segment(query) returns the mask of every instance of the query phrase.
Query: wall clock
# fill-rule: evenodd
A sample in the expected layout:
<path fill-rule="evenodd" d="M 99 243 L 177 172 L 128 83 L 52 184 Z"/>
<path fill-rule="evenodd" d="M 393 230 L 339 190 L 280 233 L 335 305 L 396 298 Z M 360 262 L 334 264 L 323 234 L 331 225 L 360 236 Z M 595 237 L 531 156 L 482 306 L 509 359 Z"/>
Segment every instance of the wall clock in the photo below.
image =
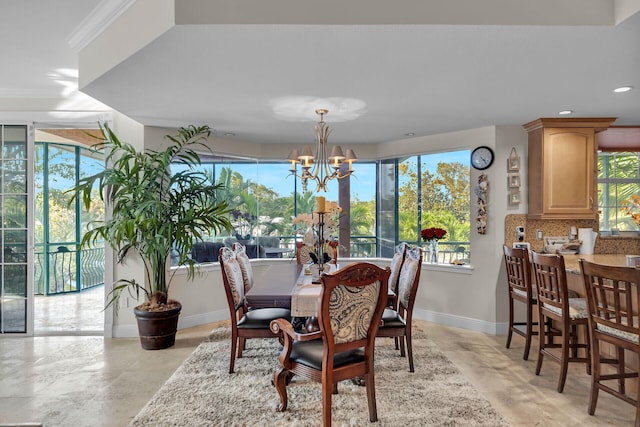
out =
<path fill-rule="evenodd" d="M 480 170 L 484 170 L 490 167 L 494 160 L 494 154 L 493 150 L 489 147 L 485 146 L 481 146 L 474 149 L 471 154 L 471 165 L 476 169 Z"/>

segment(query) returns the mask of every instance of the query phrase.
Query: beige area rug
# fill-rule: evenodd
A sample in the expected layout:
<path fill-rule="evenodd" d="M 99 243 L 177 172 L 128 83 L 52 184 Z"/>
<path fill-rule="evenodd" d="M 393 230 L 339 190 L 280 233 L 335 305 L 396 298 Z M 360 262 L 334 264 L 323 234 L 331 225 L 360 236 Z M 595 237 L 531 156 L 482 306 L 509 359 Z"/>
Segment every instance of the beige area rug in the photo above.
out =
<path fill-rule="evenodd" d="M 230 329 L 221 326 L 213 332 L 174 373 L 134 419 L 129 427 L 173 426 L 321 426 L 321 385 L 296 376 L 288 388 L 289 402 L 287 411 L 280 413 L 274 411 L 280 400 L 271 382 L 280 348 L 278 340 L 250 339 L 242 359 L 236 359 L 236 374 L 228 374 Z M 376 344 L 376 393 L 379 422 L 369 423 L 365 387 L 356 386 L 349 381 L 338 383 L 339 394 L 332 397 L 333 426 L 508 426 L 507 422 L 477 391 L 427 337 L 425 333 L 416 328 L 414 340 L 415 373 L 408 373 L 408 361 L 395 350 L 392 339 L 379 338 Z"/>

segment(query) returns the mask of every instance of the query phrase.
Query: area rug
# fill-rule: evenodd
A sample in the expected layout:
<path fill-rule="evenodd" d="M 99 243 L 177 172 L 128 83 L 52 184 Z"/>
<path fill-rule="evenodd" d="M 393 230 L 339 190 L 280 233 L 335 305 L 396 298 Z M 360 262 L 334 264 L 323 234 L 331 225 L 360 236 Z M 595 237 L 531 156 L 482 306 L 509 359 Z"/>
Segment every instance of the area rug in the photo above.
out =
<path fill-rule="evenodd" d="M 173 426 L 317 426 L 322 424 L 321 401 L 321 385 L 296 376 L 288 388 L 289 403 L 287 411 L 280 413 L 274 411 L 280 400 L 271 382 L 280 348 L 278 340 L 262 339 L 250 339 L 242 358 L 236 360 L 236 373 L 229 375 L 230 330 L 227 326 L 216 329 L 182 364 L 132 421 L 129 427 Z M 379 422 L 369 422 L 365 387 L 358 386 L 349 381 L 338 383 L 339 394 L 333 396 L 332 419 L 335 426 L 508 426 L 507 422 L 477 391 L 429 339 L 423 331 L 416 329 L 414 340 L 415 373 L 408 372 L 408 361 L 394 348 L 393 339 L 379 337 L 376 343 L 376 395 Z"/>

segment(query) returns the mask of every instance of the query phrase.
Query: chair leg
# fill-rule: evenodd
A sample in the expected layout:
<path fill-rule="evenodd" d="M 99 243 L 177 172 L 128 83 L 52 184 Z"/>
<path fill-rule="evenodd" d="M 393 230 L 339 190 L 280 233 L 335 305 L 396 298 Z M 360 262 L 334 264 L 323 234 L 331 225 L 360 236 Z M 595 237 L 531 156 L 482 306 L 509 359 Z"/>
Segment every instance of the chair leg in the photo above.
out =
<path fill-rule="evenodd" d="M 569 345 L 571 338 L 570 336 L 572 335 L 570 331 L 564 330 L 562 336 L 562 342 L 560 363 L 561 367 L 557 390 L 557 391 L 562 394 L 566 379 L 568 368 L 568 364 L 570 345 Z"/>
<path fill-rule="evenodd" d="M 400 345 L 400 353 L 401 357 L 405 357 L 406 356 L 405 349 L 405 337 L 403 336 L 399 337 L 398 337 Z"/>
<path fill-rule="evenodd" d="M 289 371 L 284 368 L 274 373 L 274 385 L 279 395 L 280 399 L 280 404 L 276 408 L 276 412 L 283 412 L 287 409 L 288 401 L 286 386 L 290 378 Z"/>
<path fill-rule="evenodd" d="M 585 334 L 586 354 L 587 363 L 586 370 L 587 375 L 591 375 L 592 370 L 591 365 L 592 367 L 591 358 L 591 349 L 589 333 L 588 325 L 585 324 L 584 327 Z"/>
<path fill-rule="evenodd" d="M 366 376 L 366 381 L 365 381 L 369 411 L 370 421 L 375 423 L 377 420 L 377 410 L 375 392 L 374 377 L 374 373 L 372 369 Z"/>
<path fill-rule="evenodd" d="M 539 337 L 538 355 L 535 373 L 537 375 L 539 375 L 541 370 L 544 355 L 543 351 L 545 348 L 546 342 L 546 336 L 547 328 L 540 328 L 539 333 Z M 541 317 L 538 322 L 541 323 L 542 321 L 542 316 L 538 316 Z"/>
<path fill-rule="evenodd" d="M 525 345 L 523 357 L 523 360 L 528 360 L 530 349 L 532 337 L 533 320 L 532 309 L 531 304 L 527 304 L 527 313 L 525 337 Z M 508 333 L 511 334 L 511 328 Z M 510 323 L 512 320 L 510 317 Z M 509 340 L 510 342 L 510 337 Z"/>
<path fill-rule="evenodd" d="M 229 372 L 230 374 L 234 373 L 234 366 L 235 362 L 237 341 L 238 341 L 237 333 L 234 328 L 233 330 L 232 328 L 231 345 L 230 365 Z"/>
<path fill-rule="evenodd" d="M 246 341 L 246 339 L 244 338 L 239 338 L 238 341 L 238 352 L 237 356 L 238 358 L 242 358 L 242 355 Z"/>
<path fill-rule="evenodd" d="M 323 377 L 322 386 L 322 404 L 323 422 L 323 426 L 327 427 L 331 427 L 331 416 L 332 394 L 335 384 L 336 383 L 327 383 Z"/>
<path fill-rule="evenodd" d="M 617 374 L 622 376 L 625 372 L 625 363 L 624 348 L 618 347 L 616 349 L 617 351 L 618 369 Z M 625 394 L 625 379 L 621 377 L 618 381 L 618 390 L 621 394 Z"/>
<path fill-rule="evenodd" d="M 589 415 L 594 415 L 597 403 L 598 397 L 599 389 L 598 385 L 600 381 L 601 370 L 600 355 L 599 343 L 596 338 L 592 344 L 592 355 L 591 359 L 592 359 L 591 387 L 589 399 L 588 410 Z"/>
<path fill-rule="evenodd" d="M 514 323 L 514 312 L 513 299 L 510 293 L 509 298 L 509 319 L 508 332 L 506 344 L 506 349 L 510 348 L 511 341 L 513 333 Z"/>
<path fill-rule="evenodd" d="M 408 328 L 406 332 L 406 338 L 407 350 L 409 362 L 409 372 L 414 372 L 414 363 L 413 358 L 412 345 L 411 332 L 409 328 Z"/>

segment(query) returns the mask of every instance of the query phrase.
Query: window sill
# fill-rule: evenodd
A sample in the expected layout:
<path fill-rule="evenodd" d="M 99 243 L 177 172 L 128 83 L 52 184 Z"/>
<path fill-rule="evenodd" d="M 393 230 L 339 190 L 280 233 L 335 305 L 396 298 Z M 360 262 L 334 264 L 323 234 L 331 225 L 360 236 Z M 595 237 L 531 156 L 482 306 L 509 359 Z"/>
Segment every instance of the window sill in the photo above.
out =
<path fill-rule="evenodd" d="M 464 274 L 469 275 L 473 273 L 474 268 L 470 265 L 462 265 L 448 264 L 440 263 L 436 264 L 425 262 L 422 263 L 422 268 L 428 270 L 445 272 L 449 273 Z"/>
<path fill-rule="evenodd" d="M 620 232 L 616 235 L 612 235 L 610 231 L 604 231 L 599 233 L 598 238 L 605 239 L 603 240 L 608 240 L 627 239 L 640 240 L 640 234 L 635 231 L 628 231 Z"/>

